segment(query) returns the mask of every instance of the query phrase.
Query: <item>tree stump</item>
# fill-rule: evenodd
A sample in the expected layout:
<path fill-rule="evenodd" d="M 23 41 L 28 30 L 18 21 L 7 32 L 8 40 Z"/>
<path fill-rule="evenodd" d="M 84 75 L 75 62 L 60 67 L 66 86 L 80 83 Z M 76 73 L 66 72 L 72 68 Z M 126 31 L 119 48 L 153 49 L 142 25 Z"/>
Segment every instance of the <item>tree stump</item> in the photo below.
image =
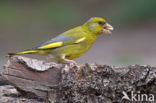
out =
<path fill-rule="evenodd" d="M 46 103 L 44 102 L 51 103 L 122 103 L 120 102 L 127 103 L 155 103 L 156 99 L 155 100 L 156 94 L 156 67 L 146 66 L 141 66 L 137 65 L 125 67 L 117 67 L 105 65 L 93 64 L 86 64 L 82 66 L 76 66 L 72 67 L 67 64 L 63 64 L 51 63 L 38 60 L 30 58 L 19 56 L 15 56 L 10 58 L 4 67 L 1 77 L 8 83 L 16 88 L 16 89 L 20 95 L 17 99 L 25 98 L 27 101 L 19 103 Z M 134 98 L 132 97 L 132 93 L 138 95 Z M 147 98 L 141 98 L 142 94 L 147 96 Z M 30 99 L 33 100 L 33 102 L 30 102 Z M 8 103 L 10 102 L 1 102 L 3 103 Z M 11 103 L 17 103 L 12 101 Z M 4 95 L 2 98 L 6 97 Z M 140 98 L 137 97 L 140 96 Z M 0 100 L 1 101 L 1 97 Z"/>

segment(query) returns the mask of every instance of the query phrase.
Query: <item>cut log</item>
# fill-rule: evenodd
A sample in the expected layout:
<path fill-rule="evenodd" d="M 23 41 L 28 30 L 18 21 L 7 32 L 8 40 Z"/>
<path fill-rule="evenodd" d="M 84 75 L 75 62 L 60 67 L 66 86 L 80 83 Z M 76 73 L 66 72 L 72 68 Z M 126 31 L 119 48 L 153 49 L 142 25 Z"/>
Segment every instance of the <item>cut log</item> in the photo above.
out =
<path fill-rule="evenodd" d="M 2 78 L 10 84 L 12 85 L 25 96 L 33 98 L 37 97 L 42 98 L 46 98 L 47 96 L 47 91 L 51 88 L 55 88 L 58 84 L 60 82 L 61 74 L 61 67 L 62 65 L 54 63 L 46 63 L 42 61 L 37 60 L 19 56 L 14 56 L 16 57 L 11 57 L 7 63 L 4 67 L 4 70 L 1 76 L 2 76 Z"/>
<path fill-rule="evenodd" d="M 141 66 L 137 65 L 125 67 L 114 67 L 105 65 L 93 64 L 86 64 L 82 66 L 77 66 L 71 67 L 70 65 L 64 64 L 50 63 L 30 58 L 23 57 L 19 56 L 16 56 L 9 58 L 7 63 L 4 67 L 3 73 L 1 75 L 2 78 L 11 85 L 15 87 L 21 96 L 30 99 L 42 100 L 45 103 L 45 101 L 51 103 L 119 103 L 123 102 L 124 103 L 128 102 L 133 103 L 137 102 L 138 98 L 136 97 L 134 102 L 131 94 L 133 93 L 137 95 L 141 96 L 141 94 L 147 94 L 148 98 L 141 101 L 143 103 L 152 103 L 153 98 L 148 96 L 154 96 L 155 100 L 156 92 L 156 68 L 149 66 Z"/>

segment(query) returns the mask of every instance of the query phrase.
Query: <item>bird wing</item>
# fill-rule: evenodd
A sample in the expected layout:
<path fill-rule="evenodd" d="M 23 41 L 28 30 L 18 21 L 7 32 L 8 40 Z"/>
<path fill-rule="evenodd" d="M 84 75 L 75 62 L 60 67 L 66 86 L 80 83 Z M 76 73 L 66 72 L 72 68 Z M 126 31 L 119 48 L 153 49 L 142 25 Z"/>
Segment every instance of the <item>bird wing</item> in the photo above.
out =
<path fill-rule="evenodd" d="M 51 49 L 56 48 L 67 45 L 77 44 L 85 40 L 85 37 L 70 37 L 62 35 L 60 35 L 60 36 L 53 38 L 45 42 L 34 48 L 33 49 L 43 50 L 46 49 Z"/>
<path fill-rule="evenodd" d="M 67 31 L 63 33 L 58 36 L 47 41 L 32 49 L 44 50 L 47 49 L 51 49 L 61 47 L 63 46 L 77 44 L 82 42 L 86 39 L 85 34 L 86 34 L 80 25 L 79 27 L 77 27 L 73 29 Z"/>

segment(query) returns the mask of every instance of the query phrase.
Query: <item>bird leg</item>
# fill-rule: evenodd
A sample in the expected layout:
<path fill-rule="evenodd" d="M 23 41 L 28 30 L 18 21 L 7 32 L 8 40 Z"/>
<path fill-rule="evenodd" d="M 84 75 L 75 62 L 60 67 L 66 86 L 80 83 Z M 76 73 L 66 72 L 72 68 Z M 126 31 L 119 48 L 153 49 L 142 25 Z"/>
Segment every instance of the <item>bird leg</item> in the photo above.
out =
<path fill-rule="evenodd" d="M 68 62 L 70 66 L 73 67 L 77 65 L 77 64 L 74 60 L 70 60 L 65 58 L 63 59 L 67 64 Z"/>

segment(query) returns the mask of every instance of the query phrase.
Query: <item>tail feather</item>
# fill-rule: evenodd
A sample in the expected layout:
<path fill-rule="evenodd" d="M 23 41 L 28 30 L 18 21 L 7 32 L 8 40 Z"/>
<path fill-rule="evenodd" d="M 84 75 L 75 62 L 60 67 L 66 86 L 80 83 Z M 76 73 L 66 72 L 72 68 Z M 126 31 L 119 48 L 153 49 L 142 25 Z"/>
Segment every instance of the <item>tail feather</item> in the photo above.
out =
<path fill-rule="evenodd" d="M 16 53 L 8 53 L 8 56 L 12 56 L 17 54 Z"/>
<path fill-rule="evenodd" d="M 17 55 L 30 54 L 37 53 L 37 51 L 35 50 L 27 50 L 29 51 L 25 51 L 16 53 L 8 53 L 9 56 Z"/>

